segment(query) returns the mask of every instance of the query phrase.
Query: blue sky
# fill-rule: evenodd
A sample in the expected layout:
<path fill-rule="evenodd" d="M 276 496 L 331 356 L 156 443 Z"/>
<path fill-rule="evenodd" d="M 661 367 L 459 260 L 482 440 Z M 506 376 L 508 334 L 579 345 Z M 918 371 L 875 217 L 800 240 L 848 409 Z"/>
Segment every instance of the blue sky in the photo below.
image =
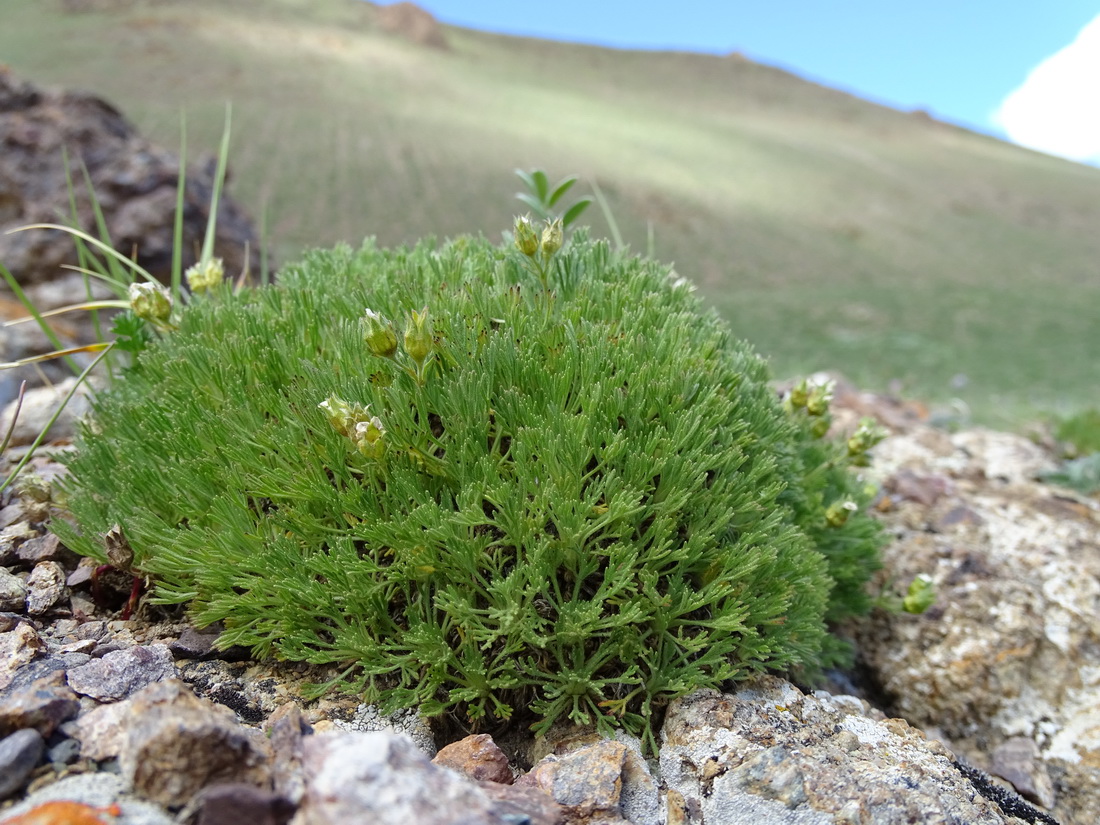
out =
<path fill-rule="evenodd" d="M 754 60 L 780 66 L 808 78 L 901 109 L 924 108 L 937 117 L 1056 154 L 1092 162 L 1100 161 L 1100 0 L 1001 0 L 924 0 L 920 2 L 795 0 L 707 2 L 696 0 L 667 0 L 661 3 L 567 0 L 545 3 L 496 0 L 419 0 L 419 4 L 446 22 L 493 31 L 630 48 L 656 49 L 669 48 L 724 54 L 737 51 Z"/>

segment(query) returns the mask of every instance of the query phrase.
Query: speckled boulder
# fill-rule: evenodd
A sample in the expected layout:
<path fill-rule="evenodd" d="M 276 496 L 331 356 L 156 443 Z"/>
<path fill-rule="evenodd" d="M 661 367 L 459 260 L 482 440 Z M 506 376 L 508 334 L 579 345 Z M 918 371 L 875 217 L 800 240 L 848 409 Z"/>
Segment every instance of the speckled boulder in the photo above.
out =
<path fill-rule="evenodd" d="M 886 576 L 905 582 L 918 573 L 931 574 L 938 590 L 937 603 L 923 615 L 877 613 L 856 628 L 859 650 L 887 694 L 893 712 L 920 726 L 937 729 L 974 763 L 1003 776 L 1034 801 L 1049 806 L 1064 824 L 1100 822 L 1100 502 L 1038 481 L 1039 474 L 1054 467 L 1053 455 L 1025 437 L 979 430 L 951 434 L 918 425 L 878 445 L 872 470 L 886 491 L 878 510 L 895 537 L 885 550 Z M 1028 750 L 1020 740 L 1032 741 L 1037 756 L 1024 771 L 1019 760 L 1005 761 L 1006 742 L 1013 753 Z"/>

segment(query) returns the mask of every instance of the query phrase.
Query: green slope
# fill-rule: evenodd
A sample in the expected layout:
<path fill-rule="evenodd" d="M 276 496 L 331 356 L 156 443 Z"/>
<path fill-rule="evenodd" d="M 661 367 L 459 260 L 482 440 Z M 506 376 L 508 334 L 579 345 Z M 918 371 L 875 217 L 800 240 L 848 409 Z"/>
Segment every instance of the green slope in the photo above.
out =
<path fill-rule="evenodd" d="M 651 225 L 658 255 L 696 282 L 742 335 L 771 357 L 778 374 L 836 368 L 870 388 L 898 382 L 906 393 L 938 402 L 958 395 L 986 422 L 1005 425 L 1044 409 L 1069 409 L 1100 403 L 1100 331 L 1100 170 L 1045 157 L 911 113 L 897 112 L 736 57 L 616 51 L 446 28 L 449 51 L 421 47 L 377 28 L 373 6 L 353 0 L 186 0 L 91 2 L 92 11 L 66 14 L 62 0 L 0 0 L 0 59 L 33 81 L 89 88 L 112 100 L 157 141 L 177 146 L 181 110 L 187 113 L 191 145 L 215 148 L 227 99 L 234 104 L 233 190 L 256 215 L 266 207 L 276 252 L 284 258 L 302 247 L 375 235 L 386 244 L 471 231 L 495 236 L 512 221 L 515 166 L 543 166 L 553 175 L 576 173 L 600 183 L 631 246 L 644 250 Z M 608 229 L 595 211 L 589 213 L 597 233 Z"/>

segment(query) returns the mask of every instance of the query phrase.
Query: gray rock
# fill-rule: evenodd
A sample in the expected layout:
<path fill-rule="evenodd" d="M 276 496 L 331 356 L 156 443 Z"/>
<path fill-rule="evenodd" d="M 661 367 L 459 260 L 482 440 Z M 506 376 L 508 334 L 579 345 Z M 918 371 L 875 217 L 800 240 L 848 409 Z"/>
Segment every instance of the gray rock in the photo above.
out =
<path fill-rule="evenodd" d="M 23 579 L 15 575 L 5 568 L 0 567 L 0 610 L 7 611 L 24 612 L 27 588 Z"/>
<path fill-rule="evenodd" d="M 956 766 L 948 751 L 899 719 L 874 719 L 857 699 L 821 694 L 809 696 L 782 680 L 765 676 L 730 696 L 704 690 L 671 704 L 662 732 L 660 775 L 667 788 L 680 796 L 683 808 L 694 807 L 707 823 L 730 823 L 832 825 L 861 822 L 889 825 L 917 822 L 964 822 L 973 825 L 1007 825 L 1012 821 L 997 805 L 982 797 Z"/>
<path fill-rule="evenodd" d="M 40 759 L 45 747 L 44 738 L 35 730 L 29 728 L 17 731 L 0 740 L 0 800 L 8 798 L 24 784 Z"/>
<path fill-rule="evenodd" d="M 78 699 L 65 682 L 65 674 L 59 670 L 39 679 L 20 689 L 11 691 L 0 697 L 0 736 L 22 728 L 34 728 L 44 737 L 48 737 L 65 721 L 76 715 L 80 706 Z"/>
<path fill-rule="evenodd" d="M 0 530 L 0 564 L 7 565 L 15 562 L 17 553 L 16 546 L 18 542 L 38 536 L 40 532 L 32 527 L 28 521 L 24 519 L 15 522 Z M 20 503 L 19 508 L 21 517 L 23 514 L 23 507 Z"/>
<path fill-rule="evenodd" d="M 99 706 L 82 714 L 73 723 L 67 724 L 64 730 L 81 743 L 81 752 L 83 757 L 99 762 L 117 758 L 123 748 L 128 720 L 131 716 L 131 703 L 128 699 L 118 702 Z"/>
<path fill-rule="evenodd" d="M 205 660 L 213 658 L 224 658 L 214 645 L 222 630 L 219 626 L 212 626 L 201 630 L 191 627 L 186 628 L 178 639 L 169 644 L 169 648 L 176 659 L 188 659 Z"/>
<path fill-rule="evenodd" d="M 55 765 L 67 765 L 72 764 L 78 760 L 81 756 L 81 749 L 79 741 L 71 738 L 65 738 L 47 748 L 47 758 L 49 762 Z"/>
<path fill-rule="evenodd" d="M 77 223 L 92 235 L 98 235 L 94 210 L 83 183 L 83 170 L 87 170 L 112 243 L 127 256 L 136 253 L 139 265 L 165 282 L 171 270 L 179 161 L 176 156 L 146 141 L 112 105 L 90 94 L 39 89 L 14 77 L 6 67 L 0 67 L 0 143 L 5 148 L 0 157 L 0 257 L 40 310 L 81 301 L 85 295 L 80 276 L 61 267 L 79 263 L 71 235 L 57 230 L 7 231 L 31 223 L 54 223 L 71 213 L 67 175 L 75 184 Z M 247 267 L 257 274 L 260 248 L 253 226 L 238 204 L 223 191 L 219 202 L 214 254 L 224 260 L 227 276 L 236 277 Z M 203 243 L 217 163 L 211 157 L 187 168 L 182 239 L 183 268 L 190 267 Z M 8 361 L 55 348 L 31 323 L 0 329 L 0 349 Z M 52 324 L 65 346 L 89 342 L 95 338 L 87 314 L 72 314 Z M 37 374 L 29 367 L 0 373 L 0 404 L 13 398 L 23 377 L 37 384 Z M 53 382 L 60 383 L 68 370 L 50 361 L 42 366 Z M 85 364 L 91 356 L 76 359 Z"/>
<path fill-rule="evenodd" d="M 7 685 L 0 687 L 0 691 L 9 692 L 23 689 L 35 681 L 58 671 L 64 672 L 72 668 L 81 666 L 89 661 L 91 657 L 84 653 L 75 652 L 47 656 L 43 658 L 37 658 L 24 665 L 15 671 Z"/>
<path fill-rule="evenodd" d="M 566 822 L 564 810 L 545 792 L 537 788 L 503 784 L 492 782 L 479 782 L 479 788 L 494 802 L 494 809 L 509 825 L 561 825 Z"/>
<path fill-rule="evenodd" d="M 414 822 L 430 822 L 434 825 L 505 825 L 492 800 L 481 790 L 452 771 L 432 765 L 428 758 L 408 736 L 384 732 L 317 734 L 304 742 L 303 766 L 306 778 L 306 792 L 292 825 L 329 825 L 333 823 L 370 822 L 374 825 L 407 825 Z"/>
<path fill-rule="evenodd" d="M 146 646 L 137 646 L 114 651 L 69 671 L 68 676 L 69 686 L 78 693 L 105 702 L 116 701 L 131 695 L 150 684 L 175 676 L 175 670 L 171 653 L 163 643 Z"/>
<path fill-rule="evenodd" d="M 30 616 L 42 616 L 57 607 L 68 595 L 68 589 L 65 583 L 66 575 L 64 570 L 58 562 L 47 561 L 36 564 L 27 580 L 26 611 Z"/>

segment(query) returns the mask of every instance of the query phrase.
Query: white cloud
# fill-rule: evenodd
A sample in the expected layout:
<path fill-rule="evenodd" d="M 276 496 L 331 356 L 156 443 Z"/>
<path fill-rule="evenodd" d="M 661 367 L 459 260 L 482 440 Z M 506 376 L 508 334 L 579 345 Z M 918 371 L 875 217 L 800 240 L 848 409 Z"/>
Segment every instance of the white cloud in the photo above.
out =
<path fill-rule="evenodd" d="M 1023 84 L 1008 95 L 993 116 L 994 122 L 1001 127 L 1013 142 L 1047 153 L 1085 162 L 1100 162 L 1100 15 L 1081 30 L 1074 42 L 1044 60 L 1029 73 Z"/>

